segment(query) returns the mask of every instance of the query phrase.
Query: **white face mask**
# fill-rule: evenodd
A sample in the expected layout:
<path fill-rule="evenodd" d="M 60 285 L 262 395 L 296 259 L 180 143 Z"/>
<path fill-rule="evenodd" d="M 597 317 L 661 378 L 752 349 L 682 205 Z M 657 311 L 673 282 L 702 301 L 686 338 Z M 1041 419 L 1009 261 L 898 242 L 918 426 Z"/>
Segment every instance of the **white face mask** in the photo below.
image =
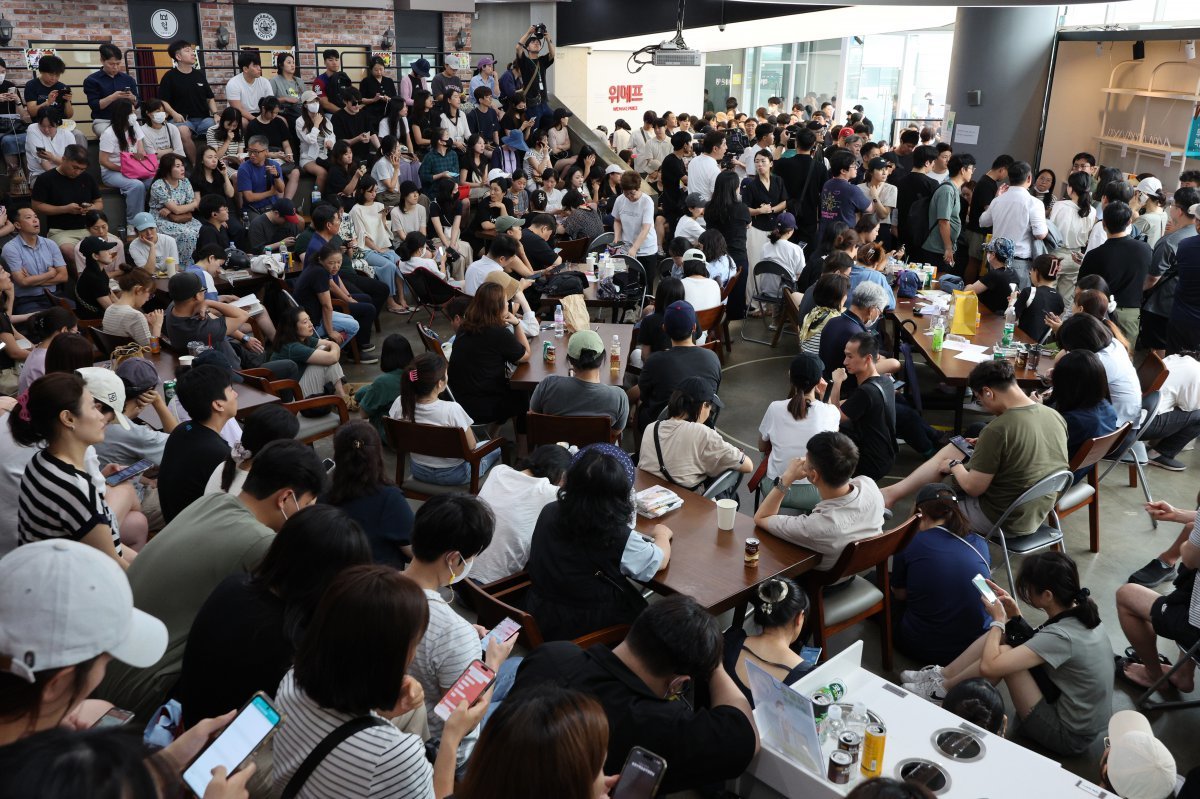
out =
<path fill-rule="evenodd" d="M 0 82 L 4 81 L 6 77 L 6 73 L 4 72 L 0 72 Z"/>
<path fill-rule="evenodd" d="M 306 104 L 305 106 L 308 111 L 313 113 L 317 112 L 320 108 L 319 102 L 311 102 Z"/>
<path fill-rule="evenodd" d="M 460 554 L 460 557 L 463 561 L 463 571 L 456 576 L 452 568 L 451 571 L 451 576 L 450 585 L 460 582 L 466 578 L 469 574 L 473 565 L 473 559 L 471 560 L 462 559 Z"/>
<path fill-rule="evenodd" d="M 157 124 L 161 124 L 165 122 L 167 116 L 165 112 L 153 112 L 151 115 L 151 120 Z"/>
<path fill-rule="evenodd" d="M 130 125 L 138 125 L 138 119 L 136 114 L 130 114 L 128 117 L 128 121 Z"/>

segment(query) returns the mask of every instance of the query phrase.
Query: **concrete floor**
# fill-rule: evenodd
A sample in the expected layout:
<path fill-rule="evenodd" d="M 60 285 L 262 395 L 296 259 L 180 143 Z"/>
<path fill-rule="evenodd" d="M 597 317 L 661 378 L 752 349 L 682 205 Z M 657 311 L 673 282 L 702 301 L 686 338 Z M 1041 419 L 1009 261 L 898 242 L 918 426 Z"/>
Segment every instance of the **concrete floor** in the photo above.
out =
<path fill-rule="evenodd" d="M 1114 593 L 1133 572 L 1168 546 L 1180 530 L 1178 524 L 1161 524 L 1155 531 L 1142 507 L 1144 500 L 1141 489 L 1128 487 L 1124 468 L 1117 468 L 1102 485 L 1101 550 L 1097 555 L 1089 552 L 1086 510 L 1064 519 L 1066 551 L 1077 561 L 1083 581 L 1098 604 L 1115 653 L 1122 652 L 1128 644 L 1118 624 Z M 732 324 L 733 354 L 726 358 L 721 394 L 725 407 L 720 418 L 719 431 L 758 460 L 756 448 L 758 426 L 769 402 L 787 397 L 789 360 L 799 351 L 794 336 L 785 336 L 777 348 L 740 340 L 740 323 Z M 1200 728 L 1200 708 L 1151 713 L 1150 720 L 1157 736 L 1174 754 L 1180 774 L 1200 764 L 1200 750 L 1193 737 Z M 1180 507 L 1191 507 L 1196 498 L 1200 468 L 1200 449 L 1181 453 L 1180 457 L 1190 468 L 1179 474 L 1147 466 L 1152 495 Z M 879 628 L 869 622 L 833 637 L 828 649 L 832 655 L 860 637 L 864 642 L 864 666 L 882 674 Z M 1098 739 L 1087 755 L 1065 760 L 1063 766 L 1089 780 L 1098 781 L 1097 765 L 1103 746 Z M 416 353 L 423 351 L 414 324 L 407 324 L 406 318 L 384 313 L 383 334 L 373 339 L 380 344 L 384 335 L 397 332 L 407 336 Z M 898 479 L 920 463 L 918 454 L 903 446 L 890 478 Z M 1119 680 L 1114 692 L 1113 711 L 1130 708 L 1139 693 Z M 347 380 L 368 381 L 379 372 L 376 366 L 348 366 Z M 948 425 L 953 421 L 949 412 L 929 412 L 926 417 L 932 425 Z M 897 671 L 918 666 L 897 652 L 895 663 Z M 1178 652 L 1172 643 L 1160 640 L 1160 651 L 1174 660 Z M 761 322 L 751 319 L 748 334 L 763 339 Z M 912 505 L 904 502 L 896 508 L 895 519 L 905 519 Z M 451 334 L 445 319 L 438 319 L 433 326 L 444 336 Z M 753 500 L 742 487 L 743 510 L 752 512 Z M 332 455 L 328 438 L 317 445 L 321 456 Z M 993 547 L 993 561 L 1003 578 L 1003 561 Z M 1034 626 L 1044 620 L 1036 610 L 1027 617 Z M 966 423 L 985 420 L 982 415 L 967 412 Z M 1016 716 L 1009 704 L 1010 730 Z M 1170 590 L 1170 583 L 1158 587 L 1164 594 Z M 1013 560 L 1014 573 L 1019 567 L 1019 559 Z M 395 457 L 387 453 L 390 469 Z"/>

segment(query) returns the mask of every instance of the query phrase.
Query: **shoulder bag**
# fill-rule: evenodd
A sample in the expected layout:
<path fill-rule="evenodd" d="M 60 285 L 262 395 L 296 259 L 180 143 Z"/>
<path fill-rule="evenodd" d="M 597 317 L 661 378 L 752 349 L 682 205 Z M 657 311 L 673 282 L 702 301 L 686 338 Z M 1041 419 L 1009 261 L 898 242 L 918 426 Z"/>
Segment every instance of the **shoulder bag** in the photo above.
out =
<path fill-rule="evenodd" d="M 379 718 L 367 715 L 352 719 L 342 724 L 325 737 L 305 759 L 284 788 L 281 794 L 281 799 L 295 799 L 313 772 L 335 748 L 350 737 L 359 732 L 374 726 L 388 726 L 387 722 Z"/>

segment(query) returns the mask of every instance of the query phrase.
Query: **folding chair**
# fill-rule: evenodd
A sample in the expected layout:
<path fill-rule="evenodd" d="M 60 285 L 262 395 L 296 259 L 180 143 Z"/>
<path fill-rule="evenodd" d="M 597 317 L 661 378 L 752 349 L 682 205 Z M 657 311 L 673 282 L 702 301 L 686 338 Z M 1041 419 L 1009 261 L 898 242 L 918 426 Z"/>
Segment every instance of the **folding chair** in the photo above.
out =
<path fill-rule="evenodd" d="M 615 238 L 614 233 L 610 232 L 605 232 L 594 238 L 586 248 L 586 253 L 599 253 L 614 242 Z"/>
<path fill-rule="evenodd" d="M 753 289 L 750 300 L 759 303 L 763 306 L 762 316 L 764 327 L 764 338 L 770 331 L 768 327 L 770 316 L 767 312 L 767 306 L 774 308 L 774 317 L 781 317 L 785 292 L 795 291 L 795 281 L 789 270 L 774 261 L 760 261 L 753 269 Z M 746 331 L 749 324 L 748 320 L 743 322 L 741 329 L 741 339 L 773 347 L 778 341 L 778 336 L 774 340 L 760 339 L 747 336 Z M 778 279 L 779 285 L 772 290 L 767 288 L 763 279 L 769 275 Z"/>
<path fill-rule="evenodd" d="M 715 499 L 721 494 L 731 489 L 735 490 L 740 485 L 743 475 L 742 473 L 734 470 L 727 470 L 714 478 L 710 485 L 701 492 L 702 496 L 707 499 Z"/>
<path fill-rule="evenodd" d="M 1052 526 L 1042 523 L 1034 531 L 1010 540 L 1006 535 L 1003 527 L 1008 518 L 1021 507 L 1038 499 L 1063 493 L 1071 485 L 1073 477 L 1070 472 L 1063 470 L 1051 474 L 1041 479 L 1019 496 L 1001 515 L 983 537 L 990 542 L 998 537 L 1008 579 L 1010 592 L 1015 591 L 1015 583 L 1011 566 L 1010 553 L 1024 555 L 1044 548 L 1060 546 L 1063 536 L 1060 522 L 1053 506 L 1047 516 L 1055 522 Z"/>
<path fill-rule="evenodd" d="M 620 257 L 624 263 L 627 272 L 636 275 L 640 283 L 641 291 L 640 300 L 630 300 L 622 303 L 620 307 L 630 306 L 639 314 L 646 304 L 646 297 L 649 290 L 650 281 L 648 273 L 642 263 L 632 256 L 625 255 Z M 614 315 L 614 323 L 618 322 Z"/>
<path fill-rule="evenodd" d="M 1128 433 L 1118 446 L 1104 458 L 1112 461 L 1099 477 L 1098 482 L 1102 481 L 1118 464 L 1125 463 L 1128 468 L 1130 487 L 1135 487 L 1140 483 L 1146 503 L 1153 501 L 1143 465 L 1138 459 L 1135 447 L 1141 441 L 1156 417 L 1161 393 L 1155 389 L 1143 396 L 1140 416 L 1138 422 Z M 1154 517 L 1150 516 L 1153 529 L 1158 527 L 1158 522 Z"/>
<path fill-rule="evenodd" d="M 414 303 L 429 313 L 429 324 L 433 323 L 438 310 L 444 310 L 445 306 L 455 298 L 468 296 L 464 292 L 448 283 L 437 274 L 423 267 L 418 267 L 403 277 L 413 295 Z M 412 322 L 415 314 L 409 316 L 408 321 Z"/>
<path fill-rule="evenodd" d="M 1178 658 L 1169 671 L 1166 672 L 1135 701 L 1136 706 L 1143 710 L 1161 710 L 1196 707 L 1200 705 L 1200 697 L 1188 700 L 1153 701 L 1152 697 L 1156 690 L 1165 683 L 1191 659 L 1200 665 L 1200 640 L 1196 641 L 1191 647 Z"/>

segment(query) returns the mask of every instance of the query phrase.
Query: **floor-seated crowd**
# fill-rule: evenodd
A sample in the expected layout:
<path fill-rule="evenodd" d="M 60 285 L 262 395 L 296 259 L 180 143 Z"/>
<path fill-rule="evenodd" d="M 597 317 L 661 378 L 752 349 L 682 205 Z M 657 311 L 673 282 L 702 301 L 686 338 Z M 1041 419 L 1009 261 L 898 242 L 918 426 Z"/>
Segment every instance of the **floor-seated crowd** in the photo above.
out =
<path fill-rule="evenodd" d="M 988 538 L 1002 515 L 1008 540 L 1036 533 L 1057 501 L 1053 494 L 1013 507 L 1031 486 L 1069 469 L 1076 451 L 1149 415 L 1141 460 L 1173 472 L 1200 431 L 1200 201 L 1193 172 L 1170 197 L 1153 174 L 1132 185 L 1081 152 L 1065 185 L 1004 154 L 976 181 L 976 159 L 916 128 L 876 144 L 860 108 L 837 128 L 829 103 L 692 115 L 648 112 L 639 131 L 619 121 L 610 141 L 624 166 L 570 140 L 568 111 L 548 107 L 544 76 L 555 58 L 551 38 L 530 28 L 503 75 L 484 57 L 470 81 L 418 59 L 397 87 L 379 59 L 356 89 L 331 49 L 308 90 L 285 53 L 268 82 L 257 53 L 243 51 L 220 110 L 189 42 L 175 42 L 157 99 L 143 101 L 111 44 L 84 86 L 99 144 L 99 182 L 69 124 L 74 111 L 58 57 L 44 56 L 23 95 L 31 123 L 22 145 L 32 198 L 0 223 L 0 609 L 0 796 L 181 796 L 181 771 L 261 691 L 285 719 L 244 769 L 213 772 L 203 797 L 605 797 L 635 746 L 669 763 L 659 792 L 719 796 L 759 751 L 748 665 L 791 685 L 813 667 L 797 654 L 811 634 L 804 579 L 766 578 L 751 597 L 753 625 L 727 628 L 687 595 L 647 601 L 642 586 L 669 566 L 675 541 L 670 515 L 643 535 L 634 528 L 638 469 L 687 493 L 723 484 L 728 498 L 757 467 L 754 520 L 762 531 L 817 553 L 816 571 L 830 571 L 848 544 L 882 534 L 897 506 L 914 504 L 920 532 L 890 563 L 897 649 L 926 667 L 900 673 L 903 687 L 998 735 L 1006 731 L 1004 683 L 1018 739 L 1061 758 L 1088 752 L 1099 736 L 1111 739 L 1092 777 L 1126 799 L 1200 796 L 1200 774 L 1177 777 L 1174 759 L 1139 715 L 1112 714 L 1113 655 L 1104 623 L 1073 559 L 1058 550 L 1024 556 L 1008 589 L 990 581 L 996 602 L 982 601 L 971 578 L 993 573 Z M 923 418 L 892 377 L 902 370 L 884 314 L 913 293 L 901 259 L 937 265 L 942 288 L 959 288 L 1058 352 L 1039 391 L 1025 392 L 1008 359 L 979 362 L 968 378 L 972 408 L 990 417 L 969 431 L 969 452 Z M 523 392 L 508 377 L 534 354 L 543 296 L 564 265 L 557 244 L 606 234 L 640 272 L 647 302 L 629 308 L 638 333 L 623 387 L 601 379 L 611 352 L 597 331 L 577 329 L 559 343 L 571 370 Z M 1132 645 L 1115 674 L 1142 691 L 1181 655 L 1159 658 L 1158 636 L 1190 650 L 1200 638 L 1200 540 L 1194 513 L 1157 500 L 1146 511 L 1183 531 L 1117 592 L 1118 623 Z M 717 432 L 723 366 L 699 320 L 713 309 L 782 327 L 791 302 L 800 352 L 759 426 L 758 453 L 747 453 Z M 274 403 L 240 414 L 238 386 L 254 368 L 297 383 L 304 396 L 336 395 L 356 414 L 333 434 L 331 464 L 297 438 L 303 418 Z M 458 609 L 480 586 L 524 573 L 530 586 L 521 601 L 547 641 L 521 657 Z M 406 460 L 411 479 L 441 490 L 414 510 L 384 463 L 396 422 L 459 429 L 469 451 L 512 437 L 479 461 L 413 451 Z M 608 417 L 612 443 L 528 446 L 526 414 Z M 378 319 L 409 314 L 435 294 L 454 335 L 418 354 L 402 333 L 371 342 Z M 279 254 L 287 289 L 266 290 L 252 311 L 220 291 L 227 269 Z M 480 701 L 437 706 L 477 659 L 496 675 Z M 879 778 L 856 788 L 853 797 L 929 797 L 924 787 Z M 1162 354 L 1166 380 L 1148 400 L 1135 369 L 1151 351 Z M 185 357 L 169 397 L 155 364 L 160 350 Z M 890 478 L 903 442 L 925 460 L 900 480 Z M 123 346 L 99 366 L 87 326 Z M 100 183 L 124 195 L 125 219 L 106 215 Z M 295 202 L 303 172 L 317 185 L 306 221 Z M 1193 690 L 1195 661 L 1187 660 L 1163 689 Z M 370 382 L 348 383 L 344 364 L 379 365 Z M 615 627 L 621 633 L 582 649 L 577 640 Z M 476 495 L 464 490 L 475 468 L 487 476 Z M 140 462 L 153 470 L 127 480 L 117 473 Z M 122 710 L 133 720 L 113 729 L 105 721 Z"/>

